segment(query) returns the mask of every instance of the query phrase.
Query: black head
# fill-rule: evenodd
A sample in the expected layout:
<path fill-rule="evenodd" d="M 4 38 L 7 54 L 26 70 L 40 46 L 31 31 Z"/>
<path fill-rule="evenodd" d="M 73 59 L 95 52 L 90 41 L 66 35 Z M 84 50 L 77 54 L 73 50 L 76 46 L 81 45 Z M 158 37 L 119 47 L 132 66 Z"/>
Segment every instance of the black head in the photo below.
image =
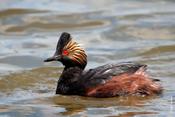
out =
<path fill-rule="evenodd" d="M 81 48 L 79 44 L 73 41 L 71 35 L 69 33 L 63 32 L 65 33 L 62 33 L 59 40 L 57 44 L 56 51 L 53 57 L 47 58 L 49 59 L 44 60 L 44 62 L 57 61 L 59 61 L 63 63 L 63 66 L 64 64 L 66 68 L 73 67 L 75 67 L 76 66 L 81 68 L 84 69 L 87 63 L 87 56 L 83 48 Z"/>

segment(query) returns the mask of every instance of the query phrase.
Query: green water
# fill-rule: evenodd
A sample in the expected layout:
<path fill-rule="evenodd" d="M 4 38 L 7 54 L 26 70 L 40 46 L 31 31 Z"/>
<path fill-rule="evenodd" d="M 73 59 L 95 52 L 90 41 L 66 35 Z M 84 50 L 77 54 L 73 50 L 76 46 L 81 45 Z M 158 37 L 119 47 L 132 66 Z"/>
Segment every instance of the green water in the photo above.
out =
<path fill-rule="evenodd" d="M 143 1 L 135 0 L 126 0 L 122 1 L 116 0 L 75 0 L 44 0 L 40 1 L 28 0 L 2 0 L 0 6 L 0 93 L 0 117 L 54 117 L 63 116 L 84 117 L 88 116 L 97 117 L 175 117 L 175 71 L 174 73 L 175 65 L 175 1 L 171 0 L 147 0 Z M 55 95 L 55 90 L 58 78 L 62 71 L 63 67 L 60 63 L 53 62 L 51 63 L 44 63 L 43 60 L 53 54 L 55 50 L 56 44 L 60 35 L 64 31 L 71 33 L 74 39 L 78 42 L 82 44 L 86 51 L 88 56 L 88 64 L 86 69 L 109 63 L 115 63 L 127 61 L 137 61 L 148 65 L 148 73 L 154 78 L 160 79 L 164 89 L 163 95 L 150 97 L 126 97 L 104 98 L 100 99 L 76 96 L 67 96 Z"/>

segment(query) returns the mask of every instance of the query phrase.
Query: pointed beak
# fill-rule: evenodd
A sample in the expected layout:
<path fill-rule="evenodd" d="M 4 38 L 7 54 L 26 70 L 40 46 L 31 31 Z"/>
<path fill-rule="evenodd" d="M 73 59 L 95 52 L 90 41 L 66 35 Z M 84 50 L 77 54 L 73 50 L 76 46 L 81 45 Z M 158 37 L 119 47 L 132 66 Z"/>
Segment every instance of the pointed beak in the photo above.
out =
<path fill-rule="evenodd" d="M 52 57 L 48 58 L 44 60 L 44 62 L 48 62 L 55 61 L 60 61 L 61 60 L 61 56 L 59 55 L 55 55 Z"/>
<path fill-rule="evenodd" d="M 59 39 L 56 47 L 56 51 L 54 55 L 54 56 L 51 57 L 46 59 L 45 61 L 44 59 L 44 62 L 57 61 L 61 61 L 62 58 L 61 53 L 63 48 L 71 39 L 71 35 L 69 33 L 63 32 L 60 37 L 60 39 Z"/>

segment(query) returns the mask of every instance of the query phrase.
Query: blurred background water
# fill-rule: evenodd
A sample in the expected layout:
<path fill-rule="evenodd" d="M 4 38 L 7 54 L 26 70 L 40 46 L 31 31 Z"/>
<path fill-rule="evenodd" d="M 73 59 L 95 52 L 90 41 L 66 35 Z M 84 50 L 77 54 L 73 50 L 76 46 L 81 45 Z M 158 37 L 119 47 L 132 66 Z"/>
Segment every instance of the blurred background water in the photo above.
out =
<path fill-rule="evenodd" d="M 1 0 L 0 9 L 0 96 L 0 116 L 5 117 L 49 117 L 64 116 L 84 117 L 88 116 L 101 117 L 151 117 L 174 117 L 175 113 L 175 71 L 174 73 L 175 65 L 175 0 L 169 0 L 108 0 L 44 0 L 40 1 L 34 0 Z M 64 31 L 71 33 L 75 40 L 83 45 L 88 55 L 88 64 L 87 69 L 108 63 L 115 63 L 123 61 L 135 61 L 147 64 L 149 66 L 148 71 L 151 77 L 160 79 L 164 89 L 162 96 L 152 97 L 122 97 L 99 99 L 76 96 L 67 96 L 55 95 L 56 84 L 59 76 L 62 71 L 63 67 L 60 63 L 55 62 L 51 63 L 43 63 L 43 60 L 53 54 L 55 50 L 56 44 L 60 35 Z"/>

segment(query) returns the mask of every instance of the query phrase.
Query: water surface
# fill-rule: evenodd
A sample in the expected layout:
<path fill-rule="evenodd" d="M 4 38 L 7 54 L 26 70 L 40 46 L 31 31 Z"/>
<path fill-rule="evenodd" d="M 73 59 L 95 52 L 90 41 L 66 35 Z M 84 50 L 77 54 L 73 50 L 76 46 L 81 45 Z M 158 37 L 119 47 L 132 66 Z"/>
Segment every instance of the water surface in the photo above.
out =
<path fill-rule="evenodd" d="M 4 117 L 22 117 L 26 116 L 33 117 L 81 116 L 108 117 L 143 117 L 162 117 L 166 116 L 173 117 L 175 114 L 175 88 L 174 86 L 175 78 L 175 6 L 174 0 L 149 0 L 145 1 L 133 0 L 127 0 L 123 1 L 115 0 L 102 0 L 98 1 L 90 0 L 87 1 L 83 0 L 44 0 L 40 1 L 28 0 L 7 0 L 1 1 L 0 8 L 0 95 L 0 116 Z M 149 97 L 120 97 L 99 99 L 77 96 L 67 96 L 55 95 L 55 89 L 58 78 L 62 71 L 63 67 L 60 63 L 55 62 L 51 63 L 43 63 L 43 60 L 53 54 L 60 34 L 65 31 L 71 33 L 74 39 L 83 45 L 88 55 L 88 64 L 86 69 L 91 68 L 108 63 L 115 63 L 125 61 L 135 61 L 149 65 L 148 72 L 153 78 L 159 78 L 164 88 L 163 94 L 159 96 Z"/>

